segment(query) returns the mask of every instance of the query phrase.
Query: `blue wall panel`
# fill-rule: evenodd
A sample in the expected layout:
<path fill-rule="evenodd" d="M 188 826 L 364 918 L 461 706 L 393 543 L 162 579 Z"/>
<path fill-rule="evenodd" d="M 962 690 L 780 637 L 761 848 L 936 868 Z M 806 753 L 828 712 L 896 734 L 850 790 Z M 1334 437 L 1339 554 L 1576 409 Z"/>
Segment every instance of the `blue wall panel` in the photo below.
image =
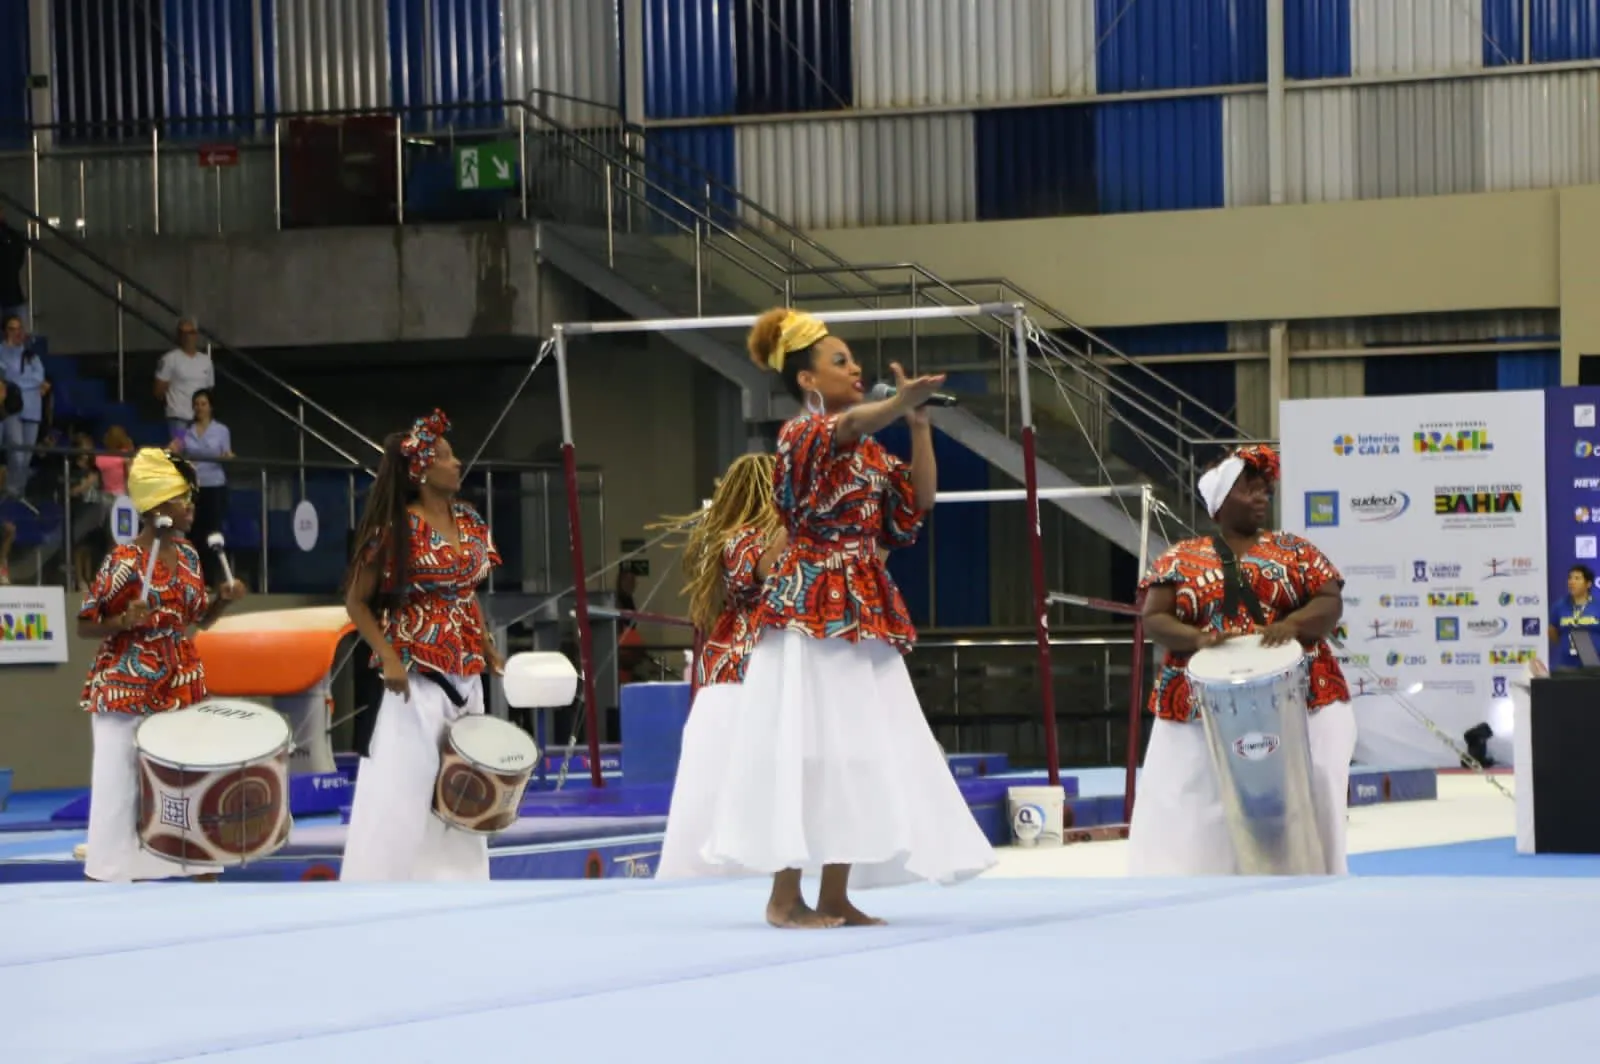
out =
<path fill-rule="evenodd" d="M 1560 386 L 1560 354 L 1558 350 L 1508 353 L 1497 356 L 1497 390 L 1518 390 L 1554 388 Z"/>
<path fill-rule="evenodd" d="M 152 20 L 139 0 L 54 0 L 52 11 L 54 54 L 52 83 L 60 138 L 67 141 L 147 140 L 152 122 L 163 114 L 165 91 L 160 21 Z"/>
<path fill-rule="evenodd" d="M 714 217 L 722 217 L 737 209 L 731 190 L 737 187 L 736 144 L 734 127 L 724 125 L 707 127 L 683 127 L 651 130 L 645 139 L 649 175 L 657 184 L 646 190 L 647 202 L 665 212 L 677 225 L 652 213 L 651 226 L 659 232 L 692 232 L 695 216 L 680 203 L 705 212 L 705 186 L 708 179 L 714 183 Z"/>
<path fill-rule="evenodd" d="M 1096 147 L 1094 109 L 1084 105 L 978 111 L 974 114 L 977 218 L 984 221 L 1098 213 L 1095 155 Z"/>
<path fill-rule="evenodd" d="M 0 68 L 23 75 L 31 69 L 31 51 L 29 13 L 29 0 L 0 0 Z M 25 77 L 12 77 L 10 87 L 0 98 L 0 149 L 8 150 L 28 147 L 30 143 L 32 119 L 31 97 Z M 48 116 L 42 116 L 41 121 L 49 122 Z"/>
<path fill-rule="evenodd" d="M 1096 0 L 1096 67 L 1098 92 L 1105 93 L 1265 82 L 1266 78 L 1265 0 L 1139 0 Z"/>
<path fill-rule="evenodd" d="M 162 7 L 166 50 L 166 137 L 174 139 L 201 139 L 231 134 L 240 127 L 238 123 L 217 121 L 216 117 L 249 113 L 255 111 L 252 0 L 166 0 Z"/>
<path fill-rule="evenodd" d="M 427 62 L 426 47 L 426 13 L 425 0 L 389 0 L 388 17 L 391 98 L 396 107 L 419 106 L 427 102 L 426 81 Z M 426 116 L 414 113 L 407 117 L 407 127 L 411 129 L 426 128 Z"/>
<path fill-rule="evenodd" d="M 1224 154 L 1222 140 L 1222 100 L 1215 96 L 1096 105 L 1098 204 L 1102 214 L 1211 208 L 1224 207 Z"/>
<path fill-rule="evenodd" d="M 1172 474 L 1178 456 L 1185 452 L 1181 436 L 1225 438 L 1233 431 L 1202 410 L 1202 404 L 1223 418 L 1236 419 L 1237 394 L 1235 366 L 1230 362 L 1166 363 L 1116 369 L 1113 374 L 1117 384 L 1111 405 L 1120 418 L 1111 428 L 1112 452 L 1152 475 Z M 1229 349 L 1227 323 L 1198 323 L 1194 324 L 1098 329 L 1101 339 L 1134 359 L 1143 354 L 1195 354 L 1220 352 Z M 1170 411 L 1181 410 L 1183 424 L 1175 423 Z M 1198 455 L 1203 462 L 1216 455 Z"/>
<path fill-rule="evenodd" d="M 1480 0 L 1482 29 L 1482 62 L 1487 68 L 1509 65 L 1520 65 L 1523 47 L 1522 40 L 1522 14 L 1523 0 Z"/>
<path fill-rule="evenodd" d="M 1306 80 L 1350 76 L 1352 61 L 1350 0 L 1285 0 L 1285 73 L 1288 78 Z M 1499 0 L 1485 0 L 1486 5 Z"/>
<path fill-rule="evenodd" d="M 1600 58 L 1600 0 L 1532 0 L 1530 18 L 1532 44 L 1531 53 L 1534 62 L 1560 62 Z M 1501 46 L 1509 55 L 1520 56 L 1520 38 L 1516 52 Z"/>
<path fill-rule="evenodd" d="M 1488 353 L 1373 356 L 1365 358 L 1365 389 L 1368 396 L 1410 395 L 1455 392 L 1490 391 L 1499 389 L 1499 359 L 1506 357 Z"/>
<path fill-rule="evenodd" d="M 478 104 L 500 101 L 504 96 L 501 0 L 432 0 L 433 16 L 431 69 L 434 100 L 440 103 Z M 502 109 L 470 106 L 434 111 L 435 127 L 446 125 L 462 128 L 502 125 Z"/>
<path fill-rule="evenodd" d="M 850 0 L 735 0 L 731 4 L 737 53 L 735 67 L 737 114 L 768 114 L 847 109 L 853 105 L 852 51 L 853 23 Z"/>
<path fill-rule="evenodd" d="M 733 21 L 728 3 L 717 0 L 645 0 L 645 39 L 646 116 L 655 119 L 724 116 L 736 112 Z"/>

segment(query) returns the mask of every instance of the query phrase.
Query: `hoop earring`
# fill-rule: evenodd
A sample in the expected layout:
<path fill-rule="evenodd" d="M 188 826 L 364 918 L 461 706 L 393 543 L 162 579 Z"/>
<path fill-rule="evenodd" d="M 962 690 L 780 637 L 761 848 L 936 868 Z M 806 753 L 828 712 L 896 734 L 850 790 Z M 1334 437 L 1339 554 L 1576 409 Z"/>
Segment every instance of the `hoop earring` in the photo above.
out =
<path fill-rule="evenodd" d="M 826 413 L 825 399 L 817 389 L 809 389 L 805 397 L 805 406 L 808 412 L 816 416 L 820 416 Z M 813 404 L 813 397 L 816 398 Z"/>

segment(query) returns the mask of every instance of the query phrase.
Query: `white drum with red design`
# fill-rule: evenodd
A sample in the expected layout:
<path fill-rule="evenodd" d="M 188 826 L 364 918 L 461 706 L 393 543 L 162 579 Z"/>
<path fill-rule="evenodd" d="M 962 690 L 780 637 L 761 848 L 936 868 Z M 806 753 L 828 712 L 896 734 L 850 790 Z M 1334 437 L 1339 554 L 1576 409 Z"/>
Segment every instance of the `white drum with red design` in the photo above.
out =
<path fill-rule="evenodd" d="M 492 716 L 473 714 L 456 719 L 450 726 L 442 742 L 440 768 L 437 775 L 433 805 L 435 815 L 454 828 L 489 837 L 508 828 L 518 819 L 522 798 L 541 754 L 536 743 L 525 731 L 515 725 Z"/>
<path fill-rule="evenodd" d="M 293 748 L 291 729 L 282 715 L 270 708 L 236 699 L 210 699 L 185 709 L 153 715 L 142 720 L 134 733 L 141 781 L 137 830 L 142 848 L 174 862 L 234 866 L 267 857 L 287 843 L 292 823 L 288 798 L 289 759 Z"/>

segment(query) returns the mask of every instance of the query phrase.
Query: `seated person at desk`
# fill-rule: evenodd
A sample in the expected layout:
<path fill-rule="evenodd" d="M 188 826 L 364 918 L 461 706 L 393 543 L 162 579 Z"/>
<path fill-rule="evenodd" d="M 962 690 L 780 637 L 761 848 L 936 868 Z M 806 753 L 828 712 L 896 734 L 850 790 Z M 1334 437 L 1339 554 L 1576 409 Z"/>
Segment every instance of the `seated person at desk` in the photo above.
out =
<path fill-rule="evenodd" d="M 1556 670 L 1581 668 L 1582 664 L 1571 636 L 1574 629 L 1581 627 L 1590 629 L 1592 637 L 1600 635 L 1600 604 L 1593 599 L 1594 572 L 1588 567 L 1580 564 L 1570 568 L 1567 581 L 1569 594 L 1555 606 L 1549 619 L 1549 636 L 1552 643 L 1551 668 Z"/>

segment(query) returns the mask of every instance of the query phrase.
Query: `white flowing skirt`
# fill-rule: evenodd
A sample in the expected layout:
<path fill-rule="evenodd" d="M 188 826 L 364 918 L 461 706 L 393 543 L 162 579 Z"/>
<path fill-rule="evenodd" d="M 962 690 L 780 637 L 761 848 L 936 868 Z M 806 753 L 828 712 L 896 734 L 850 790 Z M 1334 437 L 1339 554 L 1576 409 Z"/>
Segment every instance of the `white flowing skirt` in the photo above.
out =
<path fill-rule="evenodd" d="M 742 694 L 740 684 L 717 684 L 698 689 L 682 737 L 680 755 L 656 879 L 703 877 L 743 873 L 706 863 L 701 852 L 710 836 L 717 805 L 717 798 L 729 756 Z"/>
<path fill-rule="evenodd" d="M 716 800 L 698 857 L 711 874 L 769 874 L 794 867 L 812 873 L 829 864 L 852 864 L 851 885 L 863 889 L 923 880 L 949 885 L 977 875 L 995 864 L 996 856 L 967 806 L 920 707 L 900 652 L 878 640 L 815 639 L 792 631 L 767 631 L 751 654 L 737 706 L 726 713 L 726 752 L 706 789 Z M 716 727 L 716 714 L 710 714 L 707 727 Z"/>
<path fill-rule="evenodd" d="M 1137 786 L 1135 805 L 1129 832 L 1129 874 L 1147 876 L 1237 875 L 1236 853 L 1225 819 L 1220 790 L 1201 721 L 1181 723 L 1157 719 L 1154 724 Z M 1347 874 L 1346 825 L 1350 764 L 1358 732 L 1351 704 L 1342 701 L 1323 707 L 1309 716 L 1309 740 L 1312 762 L 1312 797 L 1328 867 L 1336 875 Z"/>
<path fill-rule="evenodd" d="M 465 706 L 456 708 L 437 684 L 412 672 L 409 697 L 385 691 L 369 746 L 369 756 L 360 761 L 340 881 L 400 881 L 489 880 L 488 845 L 485 837 L 451 827 L 432 813 L 433 794 L 441 762 L 440 748 L 450 723 L 462 715 L 484 713 L 481 680 L 477 677 L 445 677 L 465 699 Z"/>
<path fill-rule="evenodd" d="M 206 875 L 223 871 L 221 866 L 194 863 L 182 864 L 144 850 L 140 844 L 137 824 L 140 783 L 135 731 L 142 717 L 128 714 L 92 713 L 91 718 L 93 747 L 90 805 L 86 844 L 85 876 L 101 882 L 126 882 Z"/>

